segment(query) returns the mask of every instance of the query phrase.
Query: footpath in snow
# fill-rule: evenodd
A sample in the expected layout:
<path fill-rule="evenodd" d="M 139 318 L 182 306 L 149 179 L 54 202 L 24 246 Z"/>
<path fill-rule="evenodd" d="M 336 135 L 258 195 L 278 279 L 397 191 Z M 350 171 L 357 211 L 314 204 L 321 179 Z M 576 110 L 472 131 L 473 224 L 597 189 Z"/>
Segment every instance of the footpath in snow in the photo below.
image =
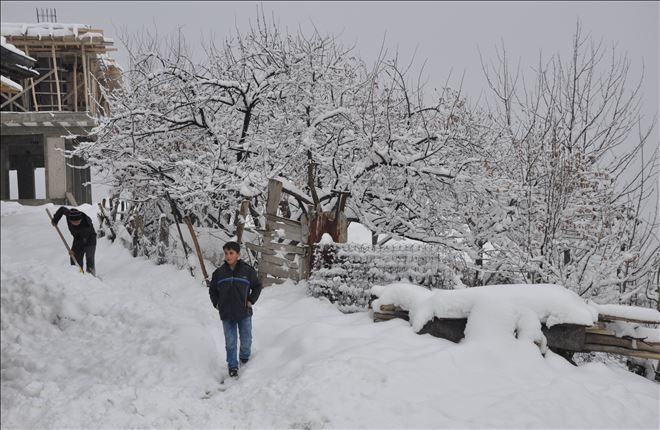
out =
<path fill-rule="evenodd" d="M 1 202 L 1 419 L 3 428 L 116 428 L 139 427 L 162 428 L 429 428 L 659 428 L 660 386 L 625 370 L 596 363 L 575 367 L 549 351 L 544 358 L 531 341 L 511 339 L 506 343 L 484 340 L 456 344 L 427 335 L 418 336 L 406 321 L 396 320 L 374 324 L 367 313 L 342 314 L 331 303 L 306 296 L 304 287 L 290 284 L 265 289 L 255 307 L 253 358 L 230 388 L 204 400 L 204 393 L 215 388 L 226 371 L 224 344 L 219 318 L 209 303 L 207 290 L 185 270 L 132 258 L 127 250 L 102 238 L 97 247 L 97 279 L 80 273 L 70 266 L 60 239 L 48 221 L 44 208 L 53 206 L 28 207 Z M 96 220 L 94 208 L 85 204 L 79 208 Z"/>

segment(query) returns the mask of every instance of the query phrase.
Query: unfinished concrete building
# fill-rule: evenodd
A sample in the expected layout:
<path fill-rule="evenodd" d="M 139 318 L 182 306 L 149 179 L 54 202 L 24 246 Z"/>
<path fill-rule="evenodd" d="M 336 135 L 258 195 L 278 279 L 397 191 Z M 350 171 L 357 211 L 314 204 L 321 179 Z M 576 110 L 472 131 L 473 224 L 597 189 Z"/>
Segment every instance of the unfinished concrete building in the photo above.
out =
<path fill-rule="evenodd" d="M 85 139 L 96 123 L 97 118 L 108 113 L 108 104 L 104 96 L 105 90 L 111 90 L 119 84 L 120 69 L 108 53 L 114 50 L 112 40 L 105 37 L 102 30 L 79 24 L 66 24 L 47 22 L 32 24 L 2 22 L 0 32 L 3 38 L 2 64 L 1 141 L 1 168 L 2 200 L 10 200 L 10 171 L 16 171 L 17 196 L 11 196 L 23 203 L 42 203 L 48 201 L 60 204 L 73 204 L 92 203 L 89 168 L 80 168 L 83 164 L 82 160 L 65 158 L 62 151 L 73 149 L 79 140 Z M 42 183 L 35 183 L 35 170 L 43 168 L 37 177 Z M 38 75 L 25 71 L 32 68 Z M 37 190 L 42 190 L 41 195 L 37 197 Z M 20 58 L 21 50 L 25 58 Z"/>

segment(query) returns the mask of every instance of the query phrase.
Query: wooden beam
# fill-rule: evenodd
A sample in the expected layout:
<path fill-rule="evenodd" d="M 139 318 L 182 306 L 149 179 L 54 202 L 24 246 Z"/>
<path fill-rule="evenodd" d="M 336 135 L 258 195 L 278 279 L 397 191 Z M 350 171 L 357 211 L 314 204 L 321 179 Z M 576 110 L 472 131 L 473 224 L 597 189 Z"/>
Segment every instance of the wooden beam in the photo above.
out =
<path fill-rule="evenodd" d="M 274 223 L 279 223 L 287 225 L 296 228 L 300 228 L 301 226 L 301 222 L 281 217 L 267 213 L 264 215 L 266 219 Z"/>
<path fill-rule="evenodd" d="M 34 91 L 35 86 L 55 72 L 52 69 L 50 72 L 44 75 L 35 81 L 31 77 L 30 80 L 32 81 L 30 85 L 21 92 L 13 96 L 1 105 L 0 104 L 0 108 L 4 107 L 21 96 L 23 93 L 32 89 L 35 106 L 36 106 L 38 112 L 38 109 L 35 90 Z"/>
<path fill-rule="evenodd" d="M 11 103 L 10 101 L 10 106 L 16 106 L 16 107 L 24 112 L 28 111 L 16 101 L 12 101 Z M 3 98 L 8 100 L 9 98 L 9 96 L 4 93 L 0 93 L 0 94 Z"/>
<path fill-rule="evenodd" d="M 270 224 L 269 226 L 272 230 L 261 231 L 264 237 L 270 239 L 281 239 L 302 242 L 302 230 L 300 227 L 296 228 L 283 224 Z M 282 236 L 275 232 L 275 230 L 284 230 L 284 235 Z"/>
<path fill-rule="evenodd" d="M 75 55 L 74 60 L 73 74 L 74 100 L 74 112 L 78 112 L 78 96 L 77 73 L 78 57 L 79 56 Z"/>
<path fill-rule="evenodd" d="M 598 320 L 601 321 L 623 321 L 640 323 L 647 324 L 652 324 L 656 325 L 659 323 L 656 321 L 652 321 L 639 319 L 629 318 L 624 317 L 605 314 L 599 314 L 598 316 Z"/>
<path fill-rule="evenodd" d="M 89 62 L 90 76 L 90 80 L 92 88 L 92 110 L 94 114 L 98 114 L 100 105 L 99 100 L 99 84 L 95 74 L 93 58 L 90 57 Z"/>
<path fill-rule="evenodd" d="M 395 305 L 391 304 L 384 304 L 380 306 L 380 310 L 384 312 L 404 311 L 400 306 Z M 409 312 L 407 311 L 405 311 L 405 312 Z"/>
<path fill-rule="evenodd" d="M 271 263 L 267 261 L 260 261 L 259 266 L 259 270 L 264 272 L 272 276 L 287 279 L 292 279 L 298 281 L 299 279 L 299 275 L 297 271 L 293 270 L 288 270 L 277 265 Z"/>
<path fill-rule="evenodd" d="M 604 352 L 636 357 L 649 359 L 660 360 L 660 354 L 646 351 L 632 350 L 626 348 L 613 346 L 593 344 L 585 344 L 585 350 L 591 352 Z"/>
<path fill-rule="evenodd" d="M 282 243 L 277 243 L 273 242 L 265 243 L 261 246 L 246 242 L 244 244 L 247 248 L 252 250 L 256 252 L 264 253 L 268 253 L 274 255 L 279 251 L 291 254 L 305 255 L 308 251 L 306 245 L 293 245 Z"/>
<path fill-rule="evenodd" d="M 275 265 L 279 265 L 284 269 L 290 269 L 297 270 L 299 266 L 294 262 L 287 259 L 283 258 L 270 254 L 262 253 L 260 261 L 266 261 Z"/>
<path fill-rule="evenodd" d="M 59 78 L 59 74 L 57 68 L 57 62 L 55 52 L 55 47 L 51 45 L 51 52 L 56 85 L 58 105 L 58 111 L 62 111 L 62 104 L 60 84 Z"/>
<path fill-rule="evenodd" d="M 586 337 L 586 343 L 611 346 L 622 347 L 627 349 L 644 351 L 656 353 L 656 354 L 660 355 L 660 344 L 653 344 L 640 340 L 622 337 L 610 336 L 601 334 L 589 333 Z"/>
<path fill-rule="evenodd" d="M 407 320 L 409 319 L 407 314 L 403 315 L 404 314 L 390 313 L 373 312 L 373 318 L 374 322 L 377 322 L 386 321 L 398 318 L 402 319 Z"/>
<path fill-rule="evenodd" d="M 30 85 L 33 101 L 35 111 L 39 111 L 38 102 L 37 103 L 36 92 L 35 88 L 36 84 L 33 78 L 30 78 Z M 24 51 L 29 57 L 29 49 L 27 45 L 25 45 L 25 51 Z"/>
<path fill-rule="evenodd" d="M 82 55 L 83 71 L 84 91 L 85 109 L 88 113 L 89 111 L 89 100 L 88 88 L 87 65 L 87 58 L 85 50 L 85 46 L 82 46 Z"/>
<path fill-rule="evenodd" d="M 268 198 L 266 208 L 266 214 L 276 215 L 279 206 L 281 195 L 283 185 L 282 182 L 274 179 L 270 179 L 268 185 Z M 267 221 L 267 225 L 269 224 Z"/>

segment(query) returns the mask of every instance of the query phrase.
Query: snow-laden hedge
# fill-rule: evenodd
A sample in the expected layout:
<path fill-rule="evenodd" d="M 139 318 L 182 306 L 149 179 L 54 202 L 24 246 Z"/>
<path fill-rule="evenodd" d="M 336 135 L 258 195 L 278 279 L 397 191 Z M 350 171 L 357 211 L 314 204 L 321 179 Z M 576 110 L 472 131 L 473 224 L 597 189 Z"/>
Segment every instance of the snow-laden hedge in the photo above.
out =
<path fill-rule="evenodd" d="M 432 289 L 449 289 L 462 286 L 459 275 L 465 268 L 464 262 L 459 258 L 448 255 L 437 246 L 414 244 L 379 246 L 356 244 L 320 243 L 314 250 L 314 262 L 308 285 L 308 292 L 315 297 L 326 297 L 344 312 L 352 312 L 366 309 L 370 299 L 371 286 L 398 281 L 406 281 Z"/>

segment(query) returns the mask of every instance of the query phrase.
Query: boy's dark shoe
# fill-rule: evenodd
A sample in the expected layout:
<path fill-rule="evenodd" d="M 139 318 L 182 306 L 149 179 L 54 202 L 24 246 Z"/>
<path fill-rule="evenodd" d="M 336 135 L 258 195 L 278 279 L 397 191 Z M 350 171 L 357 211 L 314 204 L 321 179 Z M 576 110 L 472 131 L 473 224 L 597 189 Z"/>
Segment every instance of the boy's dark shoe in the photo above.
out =
<path fill-rule="evenodd" d="M 240 358 L 240 362 L 241 364 L 245 364 L 250 360 L 247 358 Z"/>
<path fill-rule="evenodd" d="M 236 368 L 230 368 L 229 371 L 229 376 L 232 377 L 238 377 L 238 369 Z"/>

